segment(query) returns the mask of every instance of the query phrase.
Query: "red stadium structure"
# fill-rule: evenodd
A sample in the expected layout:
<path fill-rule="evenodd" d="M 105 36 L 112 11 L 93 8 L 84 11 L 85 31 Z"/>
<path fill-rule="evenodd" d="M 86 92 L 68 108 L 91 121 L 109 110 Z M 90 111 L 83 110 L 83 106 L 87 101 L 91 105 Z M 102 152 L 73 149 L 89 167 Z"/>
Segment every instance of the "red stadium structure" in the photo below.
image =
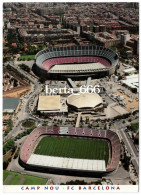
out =
<path fill-rule="evenodd" d="M 104 65 L 105 67 L 106 69 L 106 67 L 109 68 L 110 66 L 110 62 L 109 62 L 105 59 L 98 57 L 66 57 L 62 58 L 63 57 L 59 58 L 48 59 L 43 62 L 42 66 L 45 70 L 49 71 L 49 70 L 53 65 L 58 64 L 65 64 L 80 63 L 100 63 Z"/>
<path fill-rule="evenodd" d="M 109 141 L 111 148 L 110 147 L 111 152 L 110 157 L 110 164 L 109 162 L 106 168 L 106 171 L 102 173 L 104 175 L 112 172 L 117 169 L 119 163 L 120 157 L 120 141 L 118 135 L 114 132 L 110 130 L 99 130 L 82 128 L 68 127 L 60 127 L 52 126 L 48 127 L 42 126 L 33 130 L 27 138 L 22 147 L 20 153 L 20 157 L 19 159 L 21 164 L 25 167 L 30 169 L 30 165 L 27 164 L 27 162 L 31 155 L 34 147 L 37 142 L 38 138 L 43 135 L 53 135 L 64 136 L 83 137 L 92 138 L 105 139 Z"/>

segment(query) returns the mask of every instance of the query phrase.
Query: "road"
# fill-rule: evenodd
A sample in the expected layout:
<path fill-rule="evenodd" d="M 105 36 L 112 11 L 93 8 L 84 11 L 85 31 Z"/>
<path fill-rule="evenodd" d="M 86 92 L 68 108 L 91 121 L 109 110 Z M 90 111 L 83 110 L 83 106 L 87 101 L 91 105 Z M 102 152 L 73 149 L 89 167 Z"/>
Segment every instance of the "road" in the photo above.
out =
<path fill-rule="evenodd" d="M 16 63 L 15 65 L 14 62 L 10 61 L 11 62 L 7 62 L 7 64 L 14 68 L 16 68 L 18 71 L 19 72 L 26 77 L 33 83 L 36 84 L 38 81 L 36 78 L 30 75 L 19 67 Z"/>
<path fill-rule="evenodd" d="M 37 95 L 40 91 L 40 90 L 42 87 L 42 85 L 38 83 L 37 79 L 35 78 L 31 78 L 31 76 L 27 74 L 21 69 L 17 66 L 12 63 L 14 62 L 9 62 L 8 64 L 13 67 L 18 69 L 19 72 L 27 77 L 34 85 L 34 90 L 32 93 L 32 88 L 29 92 L 29 94 L 28 98 L 24 98 L 24 103 L 20 111 L 18 112 L 16 117 L 18 118 L 15 123 L 12 130 L 10 131 L 8 135 L 4 137 L 3 141 L 5 142 L 10 138 L 13 136 L 15 137 L 20 131 L 20 124 L 23 120 L 31 118 L 34 118 L 30 113 L 28 109 L 29 102 L 31 98 L 35 95 Z M 35 119 L 36 121 L 36 118 Z"/>
<path fill-rule="evenodd" d="M 34 92 L 29 95 L 28 99 L 26 99 L 24 100 L 24 104 L 21 109 L 17 114 L 18 120 L 16 120 L 16 123 L 15 123 L 13 128 L 9 133 L 8 135 L 4 137 L 4 142 L 8 139 L 14 135 L 15 137 L 20 131 L 19 132 L 20 128 L 20 124 L 23 120 L 27 119 L 32 118 L 34 119 L 34 117 L 28 112 L 28 105 L 30 100 L 33 96 L 39 92 L 40 87 L 38 84 L 37 87 L 36 87 Z M 35 119 L 36 120 L 36 117 Z"/>
<path fill-rule="evenodd" d="M 129 137 L 128 137 L 127 133 L 122 130 L 120 131 L 119 131 L 125 145 L 129 154 L 133 154 L 131 156 L 131 160 L 133 164 L 134 165 L 137 172 L 138 174 L 139 172 L 139 166 L 138 157 L 138 153 L 133 143 Z"/>
<path fill-rule="evenodd" d="M 127 119 L 123 119 L 115 121 L 114 124 L 113 129 L 119 130 L 118 131 L 126 147 L 129 154 L 133 154 L 131 156 L 131 160 L 135 168 L 137 173 L 139 173 L 139 163 L 138 152 L 135 147 L 132 140 L 131 139 L 128 135 L 128 133 L 124 130 L 128 127 L 127 126 L 131 124 L 129 121 L 129 118 L 131 119 L 132 117 L 132 123 L 137 123 L 138 121 L 139 120 L 135 117 L 138 117 L 138 114 L 135 114 Z M 125 123 L 122 122 L 125 121 Z"/>

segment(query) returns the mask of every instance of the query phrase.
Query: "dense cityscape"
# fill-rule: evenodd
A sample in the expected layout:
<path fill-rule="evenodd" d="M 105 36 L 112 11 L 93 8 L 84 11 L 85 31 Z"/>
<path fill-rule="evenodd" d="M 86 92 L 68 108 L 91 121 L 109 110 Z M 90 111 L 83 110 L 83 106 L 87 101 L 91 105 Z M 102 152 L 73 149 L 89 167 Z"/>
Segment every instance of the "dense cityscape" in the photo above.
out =
<path fill-rule="evenodd" d="M 139 4 L 135 2 L 113 3 L 77 3 L 73 2 L 65 3 L 15 3 L 3 3 L 3 170 L 3 185 L 104 185 L 138 185 L 139 169 L 139 53 Z"/>

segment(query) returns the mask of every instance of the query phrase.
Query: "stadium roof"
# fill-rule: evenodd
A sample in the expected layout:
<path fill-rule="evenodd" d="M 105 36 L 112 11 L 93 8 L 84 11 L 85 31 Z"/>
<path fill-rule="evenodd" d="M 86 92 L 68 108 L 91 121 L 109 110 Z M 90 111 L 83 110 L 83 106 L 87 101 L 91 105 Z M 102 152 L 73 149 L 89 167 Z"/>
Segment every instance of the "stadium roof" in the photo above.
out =
<path fill-rule="evenodd" d="M 70 158 L 60 157 L 48 156 L 33 154 L 32 153 L 29 159 L 28 158 L 27 164 L 40 166 L 44 167 L 49 167 L 71 169 L 79 170 L 96 171 L 106 171 L 105 162 L 104 160 L 98 160 L 80 159 Z"/>
<path fill-rule="evenodd" d="M 69 96 L 68 97 L 67 102 L 68 104 L 73 106 L 77 108 L 93 108 L 103 103 L 102 99 L 98 94 L 94 93 L 81 93 L 79 94 L 73 94 Z"/>
<path fill-rule="evenodd" d="M 40 111 L 49 110 L 60 110 L 61 107 L 60 102 L 60 95 L 55 95 L 51 96 L 39 96 L 38 106 L 38 110 Z"/>

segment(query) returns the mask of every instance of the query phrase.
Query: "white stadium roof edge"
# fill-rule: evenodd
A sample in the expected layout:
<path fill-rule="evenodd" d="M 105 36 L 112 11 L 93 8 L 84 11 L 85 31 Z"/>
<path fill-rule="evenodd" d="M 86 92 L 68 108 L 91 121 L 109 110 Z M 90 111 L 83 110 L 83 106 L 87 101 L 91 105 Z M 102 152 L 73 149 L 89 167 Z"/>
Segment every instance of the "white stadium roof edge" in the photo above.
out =
<path fill-rule="evenodd" d="M 47 156 L 43 155 L 31 154 L 30 158 L 28 159 L 27 164 L 32 165 L 34 165 L 44 167 L 48 167 L 59 168 L 79 170 L 94 171 L 106 171 L 106 167 L 105 162 L 104 160 L 97 160 L 81 159 L 69 158 L 63 157 Z"/>

